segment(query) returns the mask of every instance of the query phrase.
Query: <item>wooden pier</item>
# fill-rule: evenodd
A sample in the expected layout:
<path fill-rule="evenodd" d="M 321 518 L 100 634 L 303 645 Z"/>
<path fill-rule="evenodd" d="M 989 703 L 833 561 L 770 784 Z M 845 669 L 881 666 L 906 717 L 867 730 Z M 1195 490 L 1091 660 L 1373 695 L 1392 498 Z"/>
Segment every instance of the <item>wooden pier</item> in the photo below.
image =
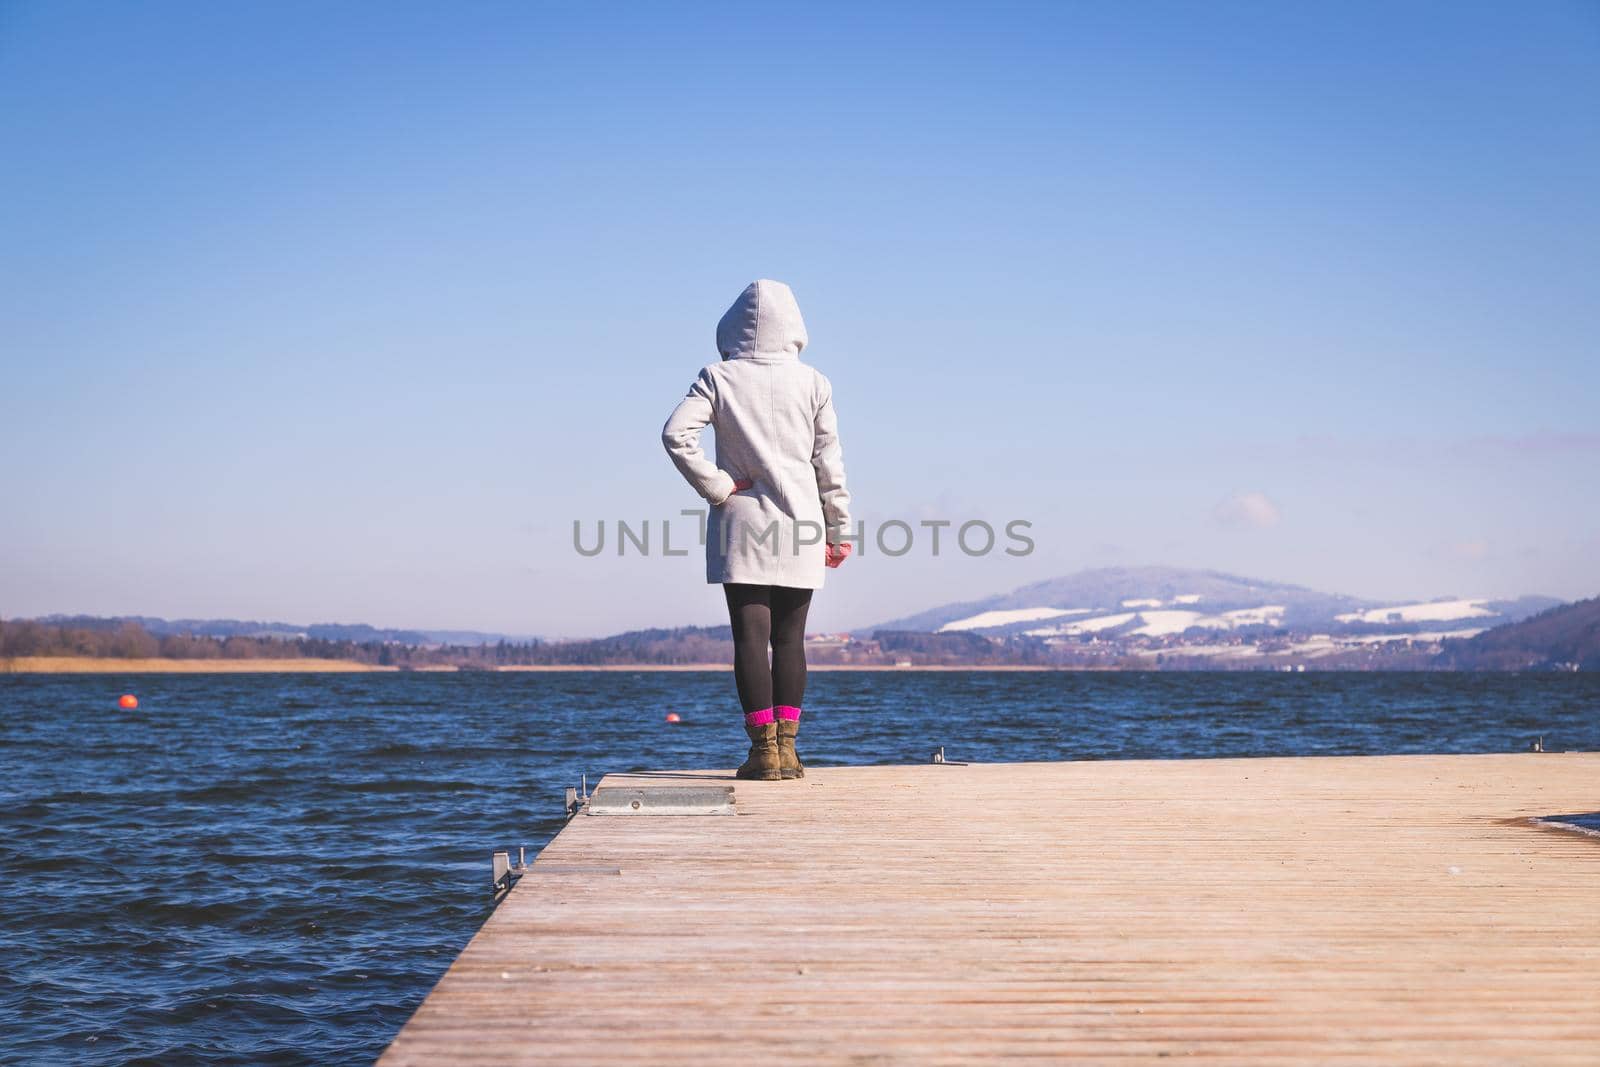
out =
<path fill-rule="evenodd" d="M 1600 838 L 1533 825 L 1530 817 L 1600 810 L 1600 753 L 813 768 L 799 783 L 736 783 L 736 816 L 575 816 L 513 889 L 381 1058 L 382 1066 L 460 1064 L 693 1065 L 1169 1062 L 1184 1057 L 1220 1064 L 1600 1064 Z M 728 786 L 732 772 L 609 776 L 601 786 Z"/>

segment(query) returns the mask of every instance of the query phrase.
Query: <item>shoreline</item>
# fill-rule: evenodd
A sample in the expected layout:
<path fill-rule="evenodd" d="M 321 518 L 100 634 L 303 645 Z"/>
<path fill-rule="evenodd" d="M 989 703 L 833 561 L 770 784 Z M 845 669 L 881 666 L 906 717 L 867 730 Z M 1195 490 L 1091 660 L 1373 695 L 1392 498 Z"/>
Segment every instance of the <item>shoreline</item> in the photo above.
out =
<path fill-rule="evenodd" d="M 1057 672 L 1090 670 L 1099 671 L 1109 668 L 1062 667 L 1045 665 L 911 665 L 905 666 L 874 664 L 825 664 L 807 663 L 807 672 L 851 671 L 870 672 L 969 671 L 1040 672 Z M 497 672 L 627 671 L 732 671 L 732 665 L 721 663 L 704 663 L 700 664 L 653 664 L 569 665 L 509 665 L 492 668 Z"/>
<path fill-rule="evenodd" d="M 351 661 L 308 658 L 254 659 L 117 659 L 90 657 L 49 656 L 45 657 L 17 657 L 0 661 L 0 675 L 47 674 L 356 673 L 544 673 L 602 672 L 731 672 L 732 666 L 727 663 L 667 664 L 598 664 L 507 665 L 463 670 L 451 665 L 431 665 L 404 669 L 393 666 L 378 666 Z M 1103 671 L 1111 668 L 1064 667 L 1033 665 L 886 665 L 810 664 L 809 671 L 914 672 L 1062 672 Z"/>
<path fill-rule="evenodd" d="M 47 656 L 43 657 L 17 657 L 0 660 L 0 675 L 18 674 L 231 673 L 336 673 L 397 672 L 398 668 L 369 665 L 351 661 L 290 658 L 274 659 L 180 659 L 142 658 L 119 659 L 75 656 Z"/>

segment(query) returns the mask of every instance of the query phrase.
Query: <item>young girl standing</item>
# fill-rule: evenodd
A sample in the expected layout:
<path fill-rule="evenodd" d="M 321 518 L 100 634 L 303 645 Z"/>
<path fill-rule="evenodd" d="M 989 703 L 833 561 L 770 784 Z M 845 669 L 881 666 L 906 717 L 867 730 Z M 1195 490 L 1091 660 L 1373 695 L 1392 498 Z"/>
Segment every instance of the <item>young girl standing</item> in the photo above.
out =
<path fill-rule="evenodd" d="M 706 530 L 707 581 L 724 586 L 734 641 L 734 672 L 751 749 L 737 777 L 764 780 L 802 777 L 804 768 L 794 749 L 806 686 L 805 621 L 813 591 L 823 585 L 824 567 L 838 567 L 848 555 L 849 502 L 830 381 L 798 356 L 809 340 L 794 294 L 784 283 L 760 279 L 750 284 L 719 321 L 715 337 L 722 362 L 706 366 L 667 420 L 661 438 L 676 467 L 710 506 Z M 715 431 L 715 463 L 701 450 L 700 435 L 708 424 Z"/>

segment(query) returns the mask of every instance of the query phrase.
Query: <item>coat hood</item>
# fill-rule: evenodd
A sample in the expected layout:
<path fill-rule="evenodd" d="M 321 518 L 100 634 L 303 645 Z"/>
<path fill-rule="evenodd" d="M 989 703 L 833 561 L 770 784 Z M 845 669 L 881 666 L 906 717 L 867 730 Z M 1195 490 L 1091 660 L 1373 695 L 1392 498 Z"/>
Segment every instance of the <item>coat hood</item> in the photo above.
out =
<path fill-rule="evenodd" d="M 718 323 L 716 334 L 717 348 L 723 360 L 738 358 L 768 358 L 797 357 L 808 341 L 806 329 L 793 293 L 789 286 L 777 281 L 762 279 L 748 285 Z"/>

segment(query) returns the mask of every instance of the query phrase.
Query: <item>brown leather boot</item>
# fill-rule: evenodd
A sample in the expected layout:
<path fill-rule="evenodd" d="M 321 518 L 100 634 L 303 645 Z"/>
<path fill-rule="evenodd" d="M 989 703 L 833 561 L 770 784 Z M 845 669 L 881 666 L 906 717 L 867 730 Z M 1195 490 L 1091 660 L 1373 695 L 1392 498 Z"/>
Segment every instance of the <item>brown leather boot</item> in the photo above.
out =
<path fill-rule="evenodd" d="M 796 779 L 804 777 L 804 767 L 796 753 L 795 742 L 800 720 L 779 718 L 776 722 L 777 730 L 777 746 L 781 778 L 786 779 Z"/>
<path fill-rule="evenodd" d="M 746 761 L 735 771 L 738 779 L 775 781 L 781 779 L 778 742 L 778 726 L 774 721 L 761 725 L 746 725 L 745 730 L 752 741 Z"/>

